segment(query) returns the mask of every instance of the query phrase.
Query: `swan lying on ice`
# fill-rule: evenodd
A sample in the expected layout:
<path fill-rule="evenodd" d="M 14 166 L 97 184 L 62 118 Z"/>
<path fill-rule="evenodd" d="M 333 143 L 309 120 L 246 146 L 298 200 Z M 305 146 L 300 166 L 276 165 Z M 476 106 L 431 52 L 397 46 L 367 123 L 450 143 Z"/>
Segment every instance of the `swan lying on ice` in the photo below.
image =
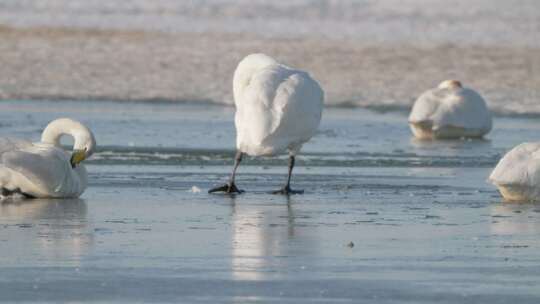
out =
<path fill-rule="evenodd" d="M 66 118 L 51 121 L 42 133 L 41 142 L 33 143 L 25 140 L 5 138 L 0 138 L 0 187 L 2 197 L 17 193 L 28 197 L 45 198 L 71 198 L 80 196 L 87 187 L 87 175 L 85 167 L 80 163 L 93 154 L 96 144 L 94 136 L 89 129 L 77 121 Z M 64 151 L 60 145 L 60 139 L 64 134 L 74 137 L 74 146 L 72 152 Z"/>
<path fill-rule="evenodd" d="M 478 93 L 469 88 L 464 88 L 459 81 L 453 80 L 445 80 L 438 87 L 427 91 L 420 96 L 416 101 L 409 116 L 409 123 L 414 136 L 421 139 L 452 139 L 465 137 L 472 138 L 480 138 L 489 132 L 492 127 L 492 118 L 484 100 Z"/>
<path fill-rule="evenodd" d="M 540 142 L 536 143 L 524 143 L 519 145 L 514 148 L 503 157 L 492 172 L 489 179 L 492 183 L 496 185 L 504 198 L 510 201 L 540 201 Z"/>

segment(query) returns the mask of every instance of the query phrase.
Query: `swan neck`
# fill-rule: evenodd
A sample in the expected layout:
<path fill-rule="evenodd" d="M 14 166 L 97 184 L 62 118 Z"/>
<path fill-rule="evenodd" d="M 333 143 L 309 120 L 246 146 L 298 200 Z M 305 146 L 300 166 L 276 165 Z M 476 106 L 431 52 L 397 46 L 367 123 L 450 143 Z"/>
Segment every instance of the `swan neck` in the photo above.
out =
<path fill-rule="evenodd" d="M 87 128 L 81 124 L 77 122 L 70 119 L 57 119 L 49 124 L 42 133 L 41 142 L 52 145 L 56 147 L 61 147 L 60 142 L 62 136 L 70 136 L 74 139 L 74 143 L 73 150 L 83 150 L 87 146 L 89 141 L 93 142 L 93 136 Z M 93 149 L 93 143 L 92 146 Z"/>
<path fill-rule="evenodd" d="M 74 132 L 69 132 L 72 130 L 64 130 L 60 128 L 46 128 L 43 133 L 42 136 L 41 141 L 44 143 L 50 144 L 56 147 L 61 147 L 60 141 L 63 136 L 71 136 L 74 140 L 74 147 L 80 145 L 80 136 L 79 136 Z"/>

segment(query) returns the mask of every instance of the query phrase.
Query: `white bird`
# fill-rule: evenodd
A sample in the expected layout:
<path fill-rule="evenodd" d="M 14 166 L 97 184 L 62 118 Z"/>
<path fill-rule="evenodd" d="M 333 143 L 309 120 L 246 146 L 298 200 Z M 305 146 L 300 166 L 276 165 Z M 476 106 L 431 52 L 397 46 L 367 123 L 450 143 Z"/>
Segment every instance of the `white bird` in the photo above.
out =
<path fill-rule="evenodd" d="M 252 156 L 265 156 L 274 155 L 287 151 L 289 155 L 289 170 L 286 184 L 281 190 L 274 192 L 285 194 L 303 192 L 290 190 L 290 181 L 296 155 L 304 144 L 315 134 L 320 123 L 322 113 L 324 94 L 319 84 L 306 72 L 289 67 L 264 54 L 251 54 L 244 58 L 238 65 L 234 73 L 233 86 L 233 91 L 236 108 L 235 123 L 237 134 L 236 143 L 237 151 L 234 168 L 229 181 L 226 185 L 209 190 L 210 193 L 221 191 L 229 193 L 238 193 L 243 192 L 235 186 L 235 172 L 241 161 L 244 154 Z"/>
<path fill-rule="evenodd" d="M 492 118 L 484 100 L 477 92 L 469 88 L 464 88 L 459 81 L 453 80 L 447 80 L 440 83 L 438 87 L 427 91 L 420 96 L 416 101 L 409 116 L 409 123 L 414 136 L 421 139 L 447 139 L 467 137 L 470 138 L 480 138 L 489 132 L 492 127 Z"/>
<path fill-rule="evenodd" d="M 79 122 L 66 118 L 61 118 L 50 122 L 42 133 L 41 142 L 35 144 L 25 140 L 0 138 L 0 186 L 3 196 L 18 193 L 28 197 L 51 198 L 79 197 L 87 187 L 87 173 L 85 167 L 79 163 L 91 156 L 94 151 L 96 144 L 94 136 L 90 130 Z M 74 137 L 74 147 L 71 153 L 63 150 L 60 144 L 60 139 L 64 134 Z"/>
<path fill-rule="evenodd" d="M 540 200 L 540 142 L 535 143 L 524 143 L 517 146 L 505 155 L 499 162 L 491 174 L 489 180 L 496 185 L 504 198 L 510 201 L 536 201 Z"/>

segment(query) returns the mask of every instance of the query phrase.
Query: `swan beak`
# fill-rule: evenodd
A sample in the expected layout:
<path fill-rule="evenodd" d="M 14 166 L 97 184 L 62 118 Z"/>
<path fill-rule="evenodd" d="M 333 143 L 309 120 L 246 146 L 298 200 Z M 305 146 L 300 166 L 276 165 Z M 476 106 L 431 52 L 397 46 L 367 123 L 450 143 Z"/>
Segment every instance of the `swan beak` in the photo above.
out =
<path fill-rule="evenodd" d="M 86 151 L 82 150 L 74 150 L 71 157 L 70 161 L 72 168 L 75 168 L 76 166 L 77 165 L 84 160 L 85 160 L 86 156 Z"/>

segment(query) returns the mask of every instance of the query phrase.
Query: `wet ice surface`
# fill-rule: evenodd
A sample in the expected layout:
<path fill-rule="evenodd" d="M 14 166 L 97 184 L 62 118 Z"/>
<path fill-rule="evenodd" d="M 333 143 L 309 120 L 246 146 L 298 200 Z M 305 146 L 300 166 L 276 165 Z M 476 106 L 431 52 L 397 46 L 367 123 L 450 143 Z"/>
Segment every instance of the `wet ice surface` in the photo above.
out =
<path fill-rule="evenodd" d="M 3 201 L 0 208 L 0 301 L 61 302 L 67 301 L 124 302 L 277 302 L 281 303 L 348 302 L 509 303 L 537 303 L 539 299 L 540 265 L 539 256 L 540 204 L 504 204 L 494 187 L 484 181 L 502 153 L 516 144 L 535 137 L 540 127 L 533 119 L 499 118 L 487 141 L 454 141 L 428 143 L 411 140 L 404 113 L 376 113 L 358 109 L 326 109 L 320 133 L 306 146 L 293 179 L 293 186 L 307 193 L 287 198 L 266 193 L 279 187 L 284 180 L 286 159 L 247 159 L 240 169 L 238 185 L 249 192 L 235 197 L 205 194 L 208 188 L 224 181 L 229 173 L 234 144 L 233 109 L 215 106 L 131 103 L 5 102 L 0 105 L 1 136 L 7 135 L 37 139 L 45 123 L 61 114 L 82 120 L 94 130 L 101 148 L 89 165 L 90 186 L 80 200 Z"/>

